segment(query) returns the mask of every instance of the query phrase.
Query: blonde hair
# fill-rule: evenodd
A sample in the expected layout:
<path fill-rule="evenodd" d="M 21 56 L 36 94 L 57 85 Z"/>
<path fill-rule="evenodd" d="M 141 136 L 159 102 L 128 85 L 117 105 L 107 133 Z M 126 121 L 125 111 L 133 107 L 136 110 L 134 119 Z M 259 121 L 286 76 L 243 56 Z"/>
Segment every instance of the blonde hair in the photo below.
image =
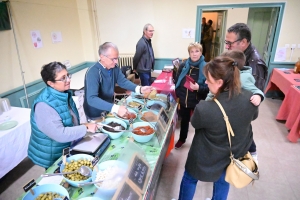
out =
<path fill-rule="evenodd" d="M 197 48 L 202 52 L 203 49 L 201 44 L 197 42 L 192 42 L 194 43 L 190 43 L 188 47 L 188 53 L 190 53 L 190 50 L 193 48 Z"/>

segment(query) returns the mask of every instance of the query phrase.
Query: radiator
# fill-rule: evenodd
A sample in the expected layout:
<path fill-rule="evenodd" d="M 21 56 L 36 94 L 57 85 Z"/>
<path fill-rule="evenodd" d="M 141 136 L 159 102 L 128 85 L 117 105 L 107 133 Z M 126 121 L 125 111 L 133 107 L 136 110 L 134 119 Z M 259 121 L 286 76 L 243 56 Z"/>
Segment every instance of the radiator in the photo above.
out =
<path fill-rule="evenodd" d="M 132 69 L 133 65 L 133 55 L 128 55 L 129 54 L 125 55 L 120 55 L 119 59 L 118 60 L 118 64 L 120 67 L 125 66 L 131 66 Z"/>

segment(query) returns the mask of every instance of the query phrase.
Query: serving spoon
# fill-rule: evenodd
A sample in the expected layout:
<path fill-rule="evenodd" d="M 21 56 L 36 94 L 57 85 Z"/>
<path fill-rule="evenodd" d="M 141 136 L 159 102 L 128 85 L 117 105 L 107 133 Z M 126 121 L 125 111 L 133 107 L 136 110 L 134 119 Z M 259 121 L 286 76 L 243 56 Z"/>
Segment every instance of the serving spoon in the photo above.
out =
<path fill-rule="evenodd" d="M 91 176 L 91 171 L 89 167 L 85 166 L 81 166 L 78 170 L 70 172 L 53 173 L 46 173 L 41 175 L 42 177 L 46 177 L 60 175 L 68 174 L 72 174 L 77 172 L 84 176 L 88 177 Z"/>

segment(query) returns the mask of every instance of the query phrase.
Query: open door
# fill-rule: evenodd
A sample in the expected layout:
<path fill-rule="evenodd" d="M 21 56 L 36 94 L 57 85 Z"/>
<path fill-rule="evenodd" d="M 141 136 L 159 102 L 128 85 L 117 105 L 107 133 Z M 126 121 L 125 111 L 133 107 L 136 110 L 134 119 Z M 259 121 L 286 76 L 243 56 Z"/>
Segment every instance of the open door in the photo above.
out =
<path fill-rule="evenodd" d="M 224 37 L 225 33 L 224 32 L 226 17 L 226 12 L 228 11 L 218 11 L 217 22 L 215 37 L 214 46 L 213 44 L 212 52 L 213 50 L 212 58 L 218 56 L 222 53 L 223 53 L 224 49 Z"/>
<path fill-rule="evenodd" d="M 263 57 L 264 60 L 267 66 L 269 66 L 271 52 L 273 44 L 274 37 L 275 35 L 275 31 L 278 19 L 279 10 L 278 6 L 277 8 L 272 8 L 272 12 L 270 22 L 268 29 L 267 39 L 264 46 Z"/>
<path fill-rule="evenodd" d="M 249 12 L 248 17 L 247 24 L 251 30 L 252 36 L 251 42 L 256 48 L 261 56 L 264 60 L 267 66 L 269 62 L 271 50 L 273 42 L 278 15 L 279 8 L 273 8 L 268 7 L 264 8 L 249 8 Z"/>

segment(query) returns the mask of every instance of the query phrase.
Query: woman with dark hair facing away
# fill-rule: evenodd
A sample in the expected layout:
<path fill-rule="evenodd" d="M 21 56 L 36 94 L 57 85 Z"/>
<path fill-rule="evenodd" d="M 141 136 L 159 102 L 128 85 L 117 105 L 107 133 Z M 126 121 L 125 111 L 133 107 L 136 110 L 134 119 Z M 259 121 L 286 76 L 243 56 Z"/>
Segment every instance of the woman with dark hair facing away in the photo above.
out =
<path fill-rule="evenodd" d="M 47 86 L 43 89 L 35 100 L 32 106 L 30 119 L 31 125 L 31 135 L 28 150 L 28 157 L 32 160 L 34 164 L 47 168 L 51 166 L 58 158 L 62 156 L 62 152 L 64 148 L 70 147 L 73 141 L 80 139 L 89 132 L 96 133 L 97 125 L 92 123 L 88 123 L 84 125 L 79 125 L 79 116 L 78 111 L 72 98 L 72 94 L 70 88 L 71 75 L 66 71 L 66 66 L 58 62 L 52 62 L 42 67 L 41 74 L 43 80 Z"/>
<path fill-rule="evenodd" d="M 206 63 L 202 54 L 202 45 L 197 42 L 189 44 L 188 48 L 189 58 L 184 62 L 180 64 L 177 77 L 175 80 L 176 85 L 175 86 L 176 95 L 179 99 L 179 114 L 181 118 L 181 127 L 179 141 L 175 144 L 175 148 L 178 149 L 182 147 L 186 140 L 188 133 L 190 119 L 191 113 L 194 109 L 197 104 L 201 99 L 205 99 L 209 90 L 205 82 L 205 77 L 202 71 Z M 186 75 L 192 78 L 196 83 L 189 82 L 192 91 L 188 89 L 184 86 L 186 81 Z"/>
<path fill-rule="evenodd" d="M 185 171 L 181 182 L 179 200 L 189 200 L 193 198 L 198 180 L 206 182 L 213 182 L 213 200 L 227 200 L 230 185 L 225 181 L 226 169 L 230 162 L 230 150 L 227 129 L 222 113 L 218 105 L 213 101 L 200 101 L 195 108 L 194 113 L 191 118 L 191 124 L 195 129 L 195 133 L 185 166 Z M 223 56 L 219 56 L 208 63 L 204 68 L 204 72 L 210 92 L 214 94 L 214 98 L 218 100 L 224 109 L 227 115 L 232 128 L 234 132 L 234 137 L 231 137 L 231 147 L 232 153 L 237 158 L 244 156 L 252 143 L 253 137 L 251 121 L 256 119 L 258 115 L 258 107 L 253 105 L 249 100 L 253 94 L 249 91 L 241 89 L 240 77 L 240 73 L 236 62 L 231 58 Z"/>

